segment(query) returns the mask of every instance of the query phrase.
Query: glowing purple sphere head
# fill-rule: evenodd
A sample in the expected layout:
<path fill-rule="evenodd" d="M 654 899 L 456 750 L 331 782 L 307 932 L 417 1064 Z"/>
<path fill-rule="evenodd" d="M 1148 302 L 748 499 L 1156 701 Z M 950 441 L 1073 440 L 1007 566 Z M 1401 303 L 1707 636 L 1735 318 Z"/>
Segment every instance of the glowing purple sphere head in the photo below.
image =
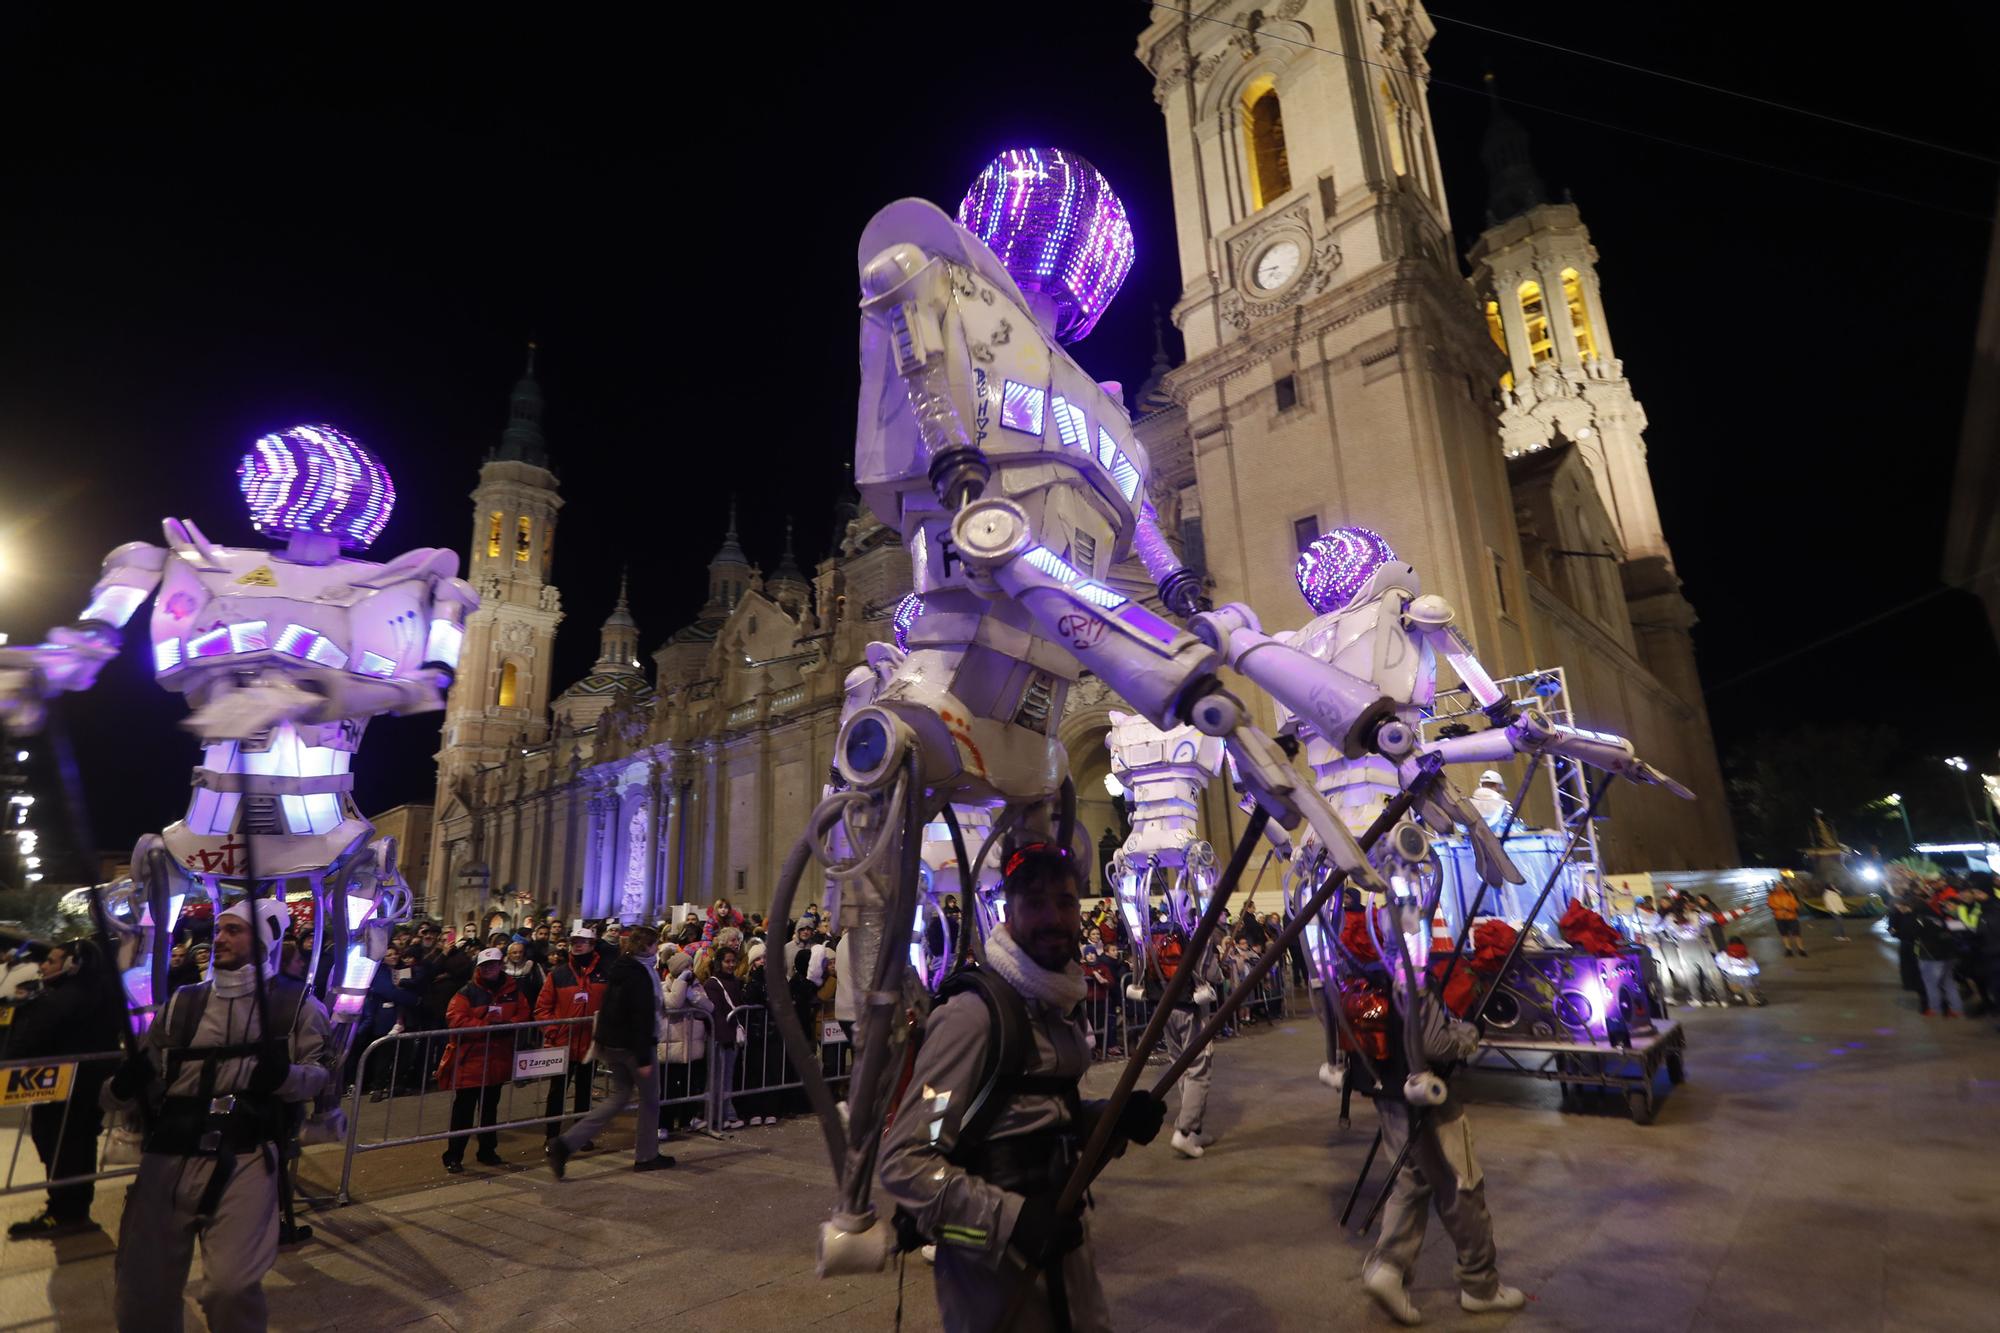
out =
<path fill-rule="evenodd" d="M 376 539 L 390 518 L 396 491 L 386 470 L 367 450 L 336 427 L 305 424 L 259 438 L 239 464 L 238 476 L 256 531 L 268 535 L 315 533 L 336 537 L 344 548 L 365 549 Z"/>
<path fill-rule="evenodd" d="M 1347 608 L 1379 568 L 1397 558 L 1384 537 L 1363 527 L 1342 527 L 1326 532 L 1309 544 L 1299 557 L 1294 574 L 1302 594 L 1317 614 L 1327 614 Z"/>
<path fill-rule="evenodd" d="M 907 636 L 912 625 L 923 609 L 922 599 L 916 592 L 905 596 L 897 605 L 892 614 L 892 622 L 894 642 L 898 650 L 908 651 Z"/>
<path fill-rule="evenodd" d="M 990 248 L 1024 293 L 1040 293 L 1055 305 L 1058 339 L 1070 343 L 1086 336 L 1112 300 L 1134 263 L 1134 240 L 1125 209 L 1105 178 L 1086 159 L 1062 149 L 1006 149 L 976 177 L 958 210 L 958 220 Z"/>

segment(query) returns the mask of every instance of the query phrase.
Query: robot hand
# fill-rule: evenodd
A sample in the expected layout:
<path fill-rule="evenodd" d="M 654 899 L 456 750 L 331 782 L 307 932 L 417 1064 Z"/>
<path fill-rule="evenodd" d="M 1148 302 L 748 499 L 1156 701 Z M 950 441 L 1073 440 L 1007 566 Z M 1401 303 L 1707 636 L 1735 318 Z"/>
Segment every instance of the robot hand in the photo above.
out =
<path fill-rule="evenodd" d="M 90 689 L 103 665 L 118 654 L 118 639 L 115 631 L 94 626 L 63 626 L 50 631 L 50 642 L 23 648 L 0 649 L 0 722 L 10 734 L 25 734 L 38 729 L 43 718 L 45 701 L 58 693 Z"/>
<path fill-rule="evenodd" d="M 1351 834 L 1317 792 L 1302 784 L 1271 738 L 1246 726 L 1237 726 L 1225 740 L 1237 778 L 1256 802 L 1272 815 L 1272 822 L 1291 828 L 1303 820 L 1335 865 L 1348 873 L 1350 883 L 1367 890 L 1386 892 L 1387 885 L 1373 868 Z"/>
<path fill-rule="evenodd" d="M 1683 799 L 1693 799 L 1693 793 L 1637 757 L 1631 742 L 1623 737 L 1550 723 L 1541 713 L 1532 710 L 1522 713 L 1505 731 L 1516 751 L 1559 756 L 1589 765 L 1644 785 L 1659 785 Z"/>
<path fill-rule="evenodd" d="M 1507 855 L 1498 837 L 1477 814 L 1466 809 L 1448 780 L 1437 782 L 1421 805 L 1424 821 L 1434 832 L 1443 833 L 1457 825 L 1463 826 L 1475 855 L 1476 867 L 1484 883 L 1524 883 L 1524 876 Z M 1412 762 L 1405 765 L 1404 780 L 1406 784 L 1414 780 L 1418 766 Z"/>

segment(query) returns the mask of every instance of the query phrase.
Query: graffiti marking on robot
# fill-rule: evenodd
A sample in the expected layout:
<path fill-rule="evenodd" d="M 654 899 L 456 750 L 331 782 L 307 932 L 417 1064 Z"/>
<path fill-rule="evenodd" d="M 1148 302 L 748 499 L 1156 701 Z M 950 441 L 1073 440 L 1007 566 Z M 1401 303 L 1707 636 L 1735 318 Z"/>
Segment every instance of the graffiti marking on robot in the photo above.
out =
<path fill-rule="evenodd" d="M 245 586 L 278 587 L 278 582 L 273 572 L 268 565 L 259 565 L 237 578 L 234 583 Z"/>
<path fill-rule="evenodd" d="M 988 770 L 978 746 L 972 737 L 969 720 L 950 711 L 940 709 L 939 716 L 946 726 L 948 734 L 962 747 L 975 772 L 982 776 L 986 775 Z"/>
<path fill-rule="evenodd" d="M 975 438 L 977 443 L 982 444 L 987 437 L 990 407 L 989 400 L 989 378 L 984 368 L 974 367 L 974 383 L 976 408 L 975 423 Z M 992 356 L 988 351 L 987 360 Z"/>
<path fill-rule="evenodd" d="M 198 848 L 185 858 L 187 866 L 199 874 L 235 875 L 239 868 L 239 855 L 244 849 L 244 843 L 235 839 L 231 839 L 213 848 Z"/>
<path fill-rule="evenodd" d="M 1095 614 L 1080 612 L 1072 612 L 1059 617 L 1056 623 L 1057 632 L 1064 637 L 1074 649 L 1085 650 L 1095 647 L 1103 638 L 1106 628 L 1105 620 Z"/>

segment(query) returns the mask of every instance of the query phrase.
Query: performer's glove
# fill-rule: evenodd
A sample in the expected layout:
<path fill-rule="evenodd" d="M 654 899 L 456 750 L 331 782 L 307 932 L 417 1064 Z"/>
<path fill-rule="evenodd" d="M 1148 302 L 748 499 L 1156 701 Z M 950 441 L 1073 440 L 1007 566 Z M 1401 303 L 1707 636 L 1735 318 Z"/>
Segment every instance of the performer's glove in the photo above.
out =
<path fill-rule="evenodd" d="M 1214 987 L 1203 981 L 1194 990 L 1192 998 L 1196 1006 L 1206 1006 L 1216 1004 L 1217 996 Z"/>
<path fill-rule="evenodd" d="M 1129 1142 L 1143 1146 L 1154 1140 L 1162 1126 L 1166 1110 L 1165 1101 L 1152 1093 L 1135 1090 L 1123 1107 L 1118 1118 L 1117 1129 Z"/>
<path fill-rule="evenodd" d="M 112 1096 L 122 1102 L 135 1101 L 143 1095 L 157 1076 L 157 1072 L 149 1056 L 141 1050 L 130 1056 L 121 1063 L 110 1079 L 109 1085 Z"/>
<path fill-rule="evenodd" d="M 246 1090 L 255 1096 L 270 1096 L 276 1094 L 288 1076 L 291 1066 L 288 1044 L 282 1040 L 264 1044 L 258 1056 Z"/>
<path fill-rule="evenodd" d="M 1083 1240 L 1082 1218 L 1080 1209 L 1067 1217 L 1057 1215 L 1057 1194 L 1050 1192 L 1027 1196 L 1009 1239 L 1010 1246 L 1033 1266 L 1045 1266 L 1080 1246 Z"/>

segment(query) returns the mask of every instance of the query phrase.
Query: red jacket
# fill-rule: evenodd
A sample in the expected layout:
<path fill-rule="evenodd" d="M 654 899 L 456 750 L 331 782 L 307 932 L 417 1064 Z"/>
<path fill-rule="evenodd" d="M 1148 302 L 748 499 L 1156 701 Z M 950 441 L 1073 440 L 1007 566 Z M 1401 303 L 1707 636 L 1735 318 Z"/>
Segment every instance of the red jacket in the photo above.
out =
<path fill-rule="evenodd" d="M 550 969 L 535 1000 L 534 1017 L 538 1020 L 555 1020 L 593 1016 L 601 1009 L 609 967 L 601 949 L 593 949 L 585 966 L 580 966 L 574 955 L 566 965 Z M 571 1025 L 550 1027 L 545 1034 L 547 1044 L 552 1047 L 568 1042 L 572 1062 L 582 1062 L 593 1041 L 592 1024 L 578 1023 Z"/>
<path fill-rule="evenodd" d="M 521 1029 L 491 1036 L 468 1033 L 454 1036 L 445 1048 L 437 1073 L 438 1087 L 448 1090 L 491 1086 L 509 1081 L 513 1075 L 513 1057 L 518 1037 L 529 1030 Z M 448 1001 L 447 1024 L 453 1031 L 530 1021 L 528 1001 L 512 978 L 504 976 L 497 988 L 490 993 L 475 980 L 462 988 Z"/>

